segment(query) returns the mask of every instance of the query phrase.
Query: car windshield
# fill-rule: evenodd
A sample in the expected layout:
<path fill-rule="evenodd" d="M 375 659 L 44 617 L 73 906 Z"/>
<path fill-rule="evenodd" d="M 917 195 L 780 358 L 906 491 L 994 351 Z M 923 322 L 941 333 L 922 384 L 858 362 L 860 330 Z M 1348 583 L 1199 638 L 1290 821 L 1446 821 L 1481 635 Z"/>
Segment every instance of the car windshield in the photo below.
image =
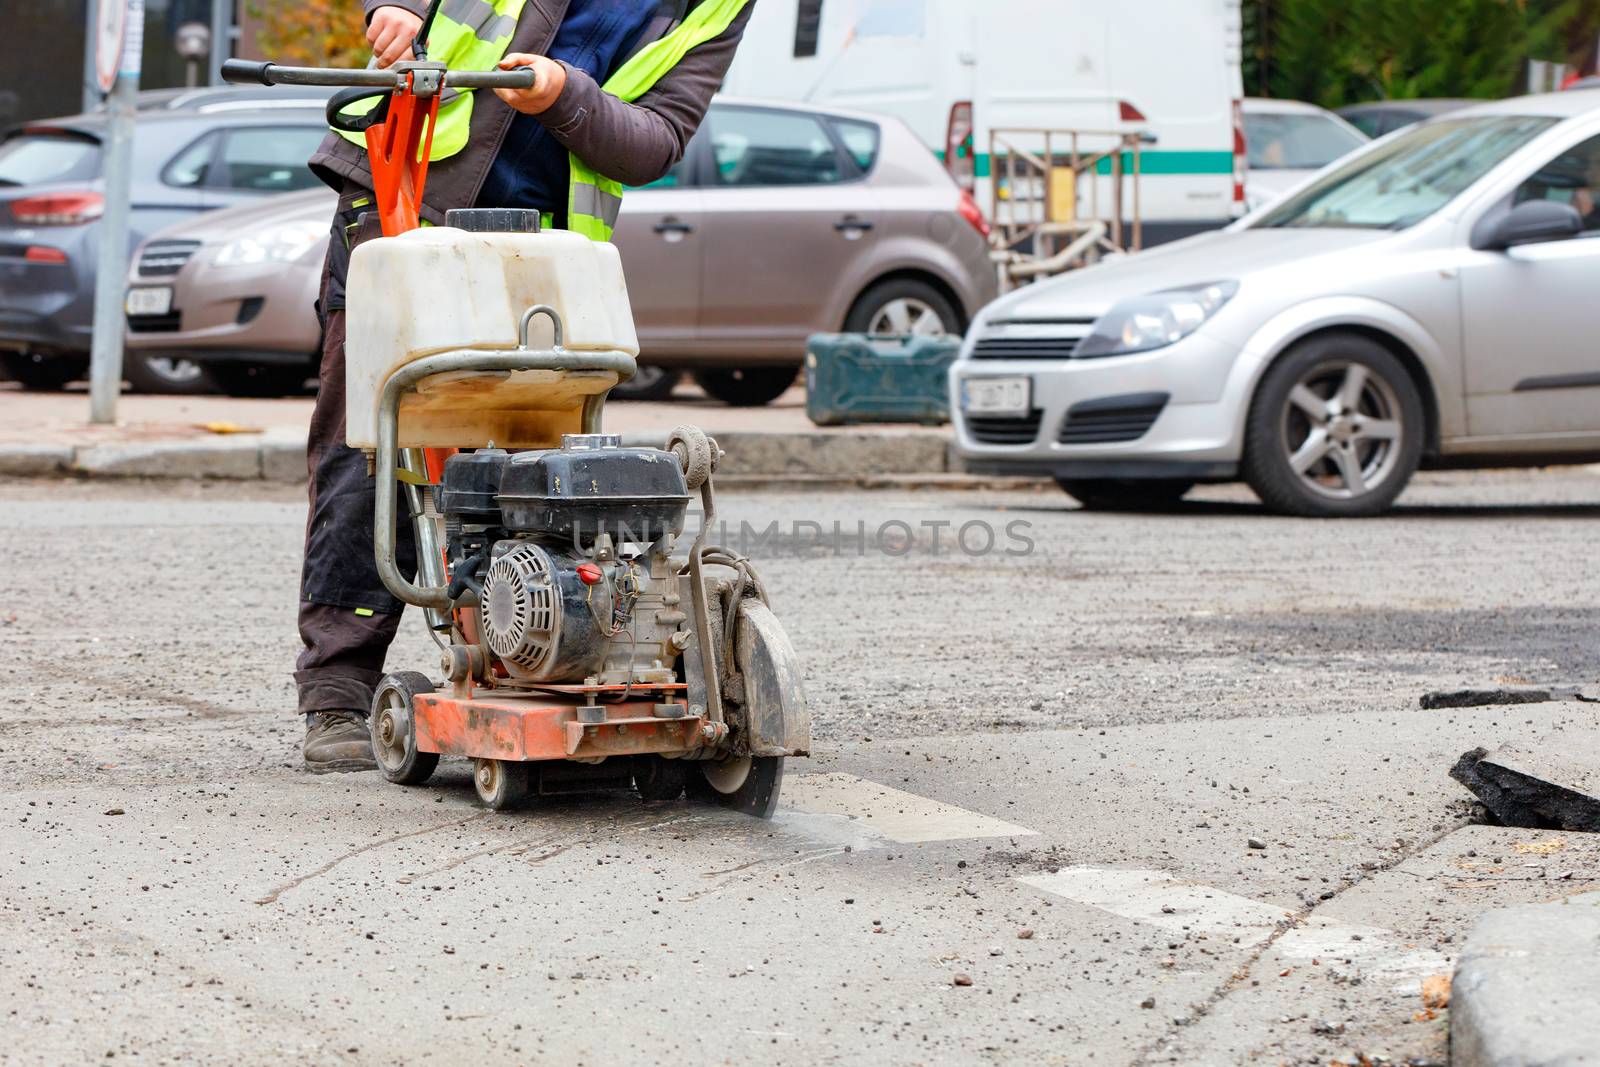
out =
<path fill-rule="evenodd" d="M 44 183 L 93 179 L 98 176 L 100 146 L 92 140 L 73 136 L 53 134 L 22 134 L 0 142 L 0 185 L 21 186 Z"/>
<path fill-rule="evenodd" d="M 1359 155 L 1271 209 L 1253 224 L 1253 228 L 1331 228 L 1404 229 L 1432 215 L 1524 144 L 1559 121 L 1553 118 L 1520 116 L 1489 116 L 1428 122 L 1394 135 L 1392 140 Z"/>
<path fill-rule="evenodd" d="M 1313 113 L 1247 113 L 1243 116 L 1250 168 L 1264 170 L 1295 169 L 1319 169 L 1365 143 L 1366 139 L 1350 127 L 1328 115 Z"/>

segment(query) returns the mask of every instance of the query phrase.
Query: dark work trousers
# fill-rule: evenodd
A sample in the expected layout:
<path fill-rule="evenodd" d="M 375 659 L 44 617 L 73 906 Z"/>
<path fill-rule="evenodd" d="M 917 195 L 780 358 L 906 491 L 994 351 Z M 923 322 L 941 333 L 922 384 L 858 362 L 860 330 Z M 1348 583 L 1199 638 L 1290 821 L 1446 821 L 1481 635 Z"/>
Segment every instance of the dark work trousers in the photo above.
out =
<path fill-rule="evenodd" d="M 386 653 L 399 626 L 403 604 L 387 591 L 377 573 L 373 544 L 375 484 L 365 453 L 345 446 L 345 280 L 351 249 L 377 233 L 375 214 L 363 224 L 357 221 L 367 211 L 370 192 L 351 187 L 339 199 L 322 280 L 319 307 L 322 336 L 318 393 L 308 439 L 309 508 L 299 610 L 299 630 L 304 646 L 294 671 L 300 712 L 344 710 L 367 713 L 383 671 Z M 413 534 L 403 497 L 397 527 L 397 562 L 403 574 L 415 574 Z"/>

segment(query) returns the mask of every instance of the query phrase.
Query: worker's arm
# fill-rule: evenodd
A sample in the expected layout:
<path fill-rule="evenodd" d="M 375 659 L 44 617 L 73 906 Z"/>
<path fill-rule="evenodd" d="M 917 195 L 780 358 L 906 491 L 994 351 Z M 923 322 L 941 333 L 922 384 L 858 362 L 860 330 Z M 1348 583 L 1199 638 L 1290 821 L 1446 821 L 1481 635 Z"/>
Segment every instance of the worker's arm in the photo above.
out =
<path fill-rule="evenodd" d="M 722 35 L 692 50 L 647 93 L 632 105 L 603 91 L 592 76 L 567 64 L 543 63 L 561 67 L 566 79 L 552 103 L 547 96 L 552 79 L 542 78 L 546 90 L 496 91 L 512 107 L 536 116 L 560 143 L 596 171 L 625 185 L 642 186 L 662 178 L 681 158 L 725 76 L 755 4 L 752 0 Z M 507 56 L 503 66 L 527 65 L 533 56 Z"/>

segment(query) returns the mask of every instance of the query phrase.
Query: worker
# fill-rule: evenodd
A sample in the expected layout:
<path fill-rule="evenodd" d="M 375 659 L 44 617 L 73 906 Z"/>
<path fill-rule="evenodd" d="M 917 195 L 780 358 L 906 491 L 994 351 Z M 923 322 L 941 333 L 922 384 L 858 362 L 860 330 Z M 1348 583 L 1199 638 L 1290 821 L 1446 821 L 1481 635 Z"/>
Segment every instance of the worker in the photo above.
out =
<path fill-rule="evenodd" d="M 473 207 L 536 209 L 553 226 L 609 240 L 624 188 L 660 180 L 681 158 L 731 63 L 755 0 L 444 0 L 427 40 L 427 59 L 458 69 L 532 68 L 533 88 L 464 93 L 441 104 L 421 214 L 426 222 L 442 225 L 447 209 Z M 358 220 L 372 208 L 372 179 L 360 137 L 334 132 L 325 139 L 309 161 L 314 173 L 340 192 L 318 306 L 323 333 L 317 398 L 307 443 L 310 503 L 298 620 L 303 646 L 294 675 L 307 728 L 302 750 L 306 769 L 315 772 L 375 769 L 366 719 L 404 605 L 386 590 L 376 571 L 373 544 L 374 481 L 363 453 L 345 446 L 345 280 L 351 249 L 377 232 Z M 380 68 L 409 58 L 428 0 L 364 0 L 368 39 Z M 404 537 L 400 552 L 401 569 L 414 572 L 415 551 Z"/>

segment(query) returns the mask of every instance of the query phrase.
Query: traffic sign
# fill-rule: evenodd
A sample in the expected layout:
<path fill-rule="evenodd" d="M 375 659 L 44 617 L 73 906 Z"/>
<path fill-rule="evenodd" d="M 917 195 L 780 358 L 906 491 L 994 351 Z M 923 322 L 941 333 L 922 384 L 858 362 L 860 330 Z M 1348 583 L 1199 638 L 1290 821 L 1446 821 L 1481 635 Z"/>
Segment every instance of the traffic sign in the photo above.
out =
<path fill-rule="evenodd" d="M 98 84 L 103 93 L 110 93 L 120 71 L 124 42 L 127 26 L 128 0 L 98 0 L 95 27 L 95 66 Z"/>

